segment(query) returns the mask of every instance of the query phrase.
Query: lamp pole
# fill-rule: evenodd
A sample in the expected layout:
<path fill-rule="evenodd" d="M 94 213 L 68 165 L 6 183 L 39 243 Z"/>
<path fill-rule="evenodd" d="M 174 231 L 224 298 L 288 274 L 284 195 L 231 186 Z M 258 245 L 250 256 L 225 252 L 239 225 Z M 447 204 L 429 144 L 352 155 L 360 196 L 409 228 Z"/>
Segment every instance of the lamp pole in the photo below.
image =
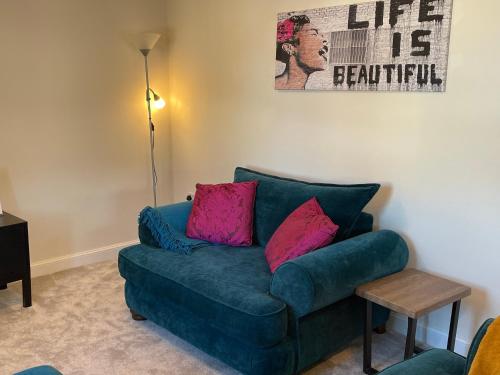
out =
<path fill-rule="evenodd" d="M 149 80 L 148 55 L 151 49 L 140 49 L 141 53 L 144 55 L 145 65 L 146 89 L 146 97 L 148 113 L 148 119 L 150 135 L 150 151 L 151 157 L 152 179 L 153 193 L 154 205 L 155 209 L 157 206 L 157 177 L 155 161 L 154 155 L 155 141 L 155 130 L 154 125 L 152 121 L 151 102 L 151 96 L 150 94 L 151 90 Z"/>

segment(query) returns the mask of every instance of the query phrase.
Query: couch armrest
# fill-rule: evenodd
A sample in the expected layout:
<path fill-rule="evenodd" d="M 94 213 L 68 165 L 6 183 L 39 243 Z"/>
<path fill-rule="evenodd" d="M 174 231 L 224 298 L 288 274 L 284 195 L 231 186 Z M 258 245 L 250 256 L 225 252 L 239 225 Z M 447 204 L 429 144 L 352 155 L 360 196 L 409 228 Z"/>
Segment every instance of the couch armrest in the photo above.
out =
<path fill-rule="evenodd" d="M 407 264 L 409 255 L 408 248 L 404 240 L 394 232 L 385 230 L 365 234 L 328 246 L 282 264 L 273 275 L 270 288 L 271 294 L 279 298 L 289 305 L 298 318 L 352 295 L 357 287 L 367 282 L 401 271 Z"/>
<path fill-rule="evenodd" d="M 173 228 L 182 233 L 186 233 L 186 227 L 187 223 L 192 207 L 192 201 L 183 202 L 174 204 L 158 207 L 157 209 L 163 220 L 172 226 Z"/>
<path fill-rule="evenodd" d="M 156 210 L 160 215 L 162 220 L 180 233 L 185 233 L 188 219 L 192 206 L 192 202 L 183 202 L 174 204 L 157 207 Z M 139 236 L 141 243 L 154 247 L 159 247 L 159 245 L 151 233 L 149 228 L 145 225 L 139 223 Z"/>

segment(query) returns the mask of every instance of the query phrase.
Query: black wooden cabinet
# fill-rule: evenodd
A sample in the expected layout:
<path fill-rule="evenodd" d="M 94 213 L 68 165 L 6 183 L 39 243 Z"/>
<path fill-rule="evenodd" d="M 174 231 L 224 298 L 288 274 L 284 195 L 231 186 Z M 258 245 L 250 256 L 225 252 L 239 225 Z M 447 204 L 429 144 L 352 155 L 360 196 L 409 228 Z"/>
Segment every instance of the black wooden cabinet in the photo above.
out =
<path fill-rule="evenodd" d="M 4 212 L 0 217 L 0 289 L 6 289 L 8 283 L 20 280 L 22 280 L 23 298 L 23 306 L 28 307 L 32 305 L 31 294 L 31 282 L 29 249 L 28 234 L 28 224 L 26 221 Z"/>

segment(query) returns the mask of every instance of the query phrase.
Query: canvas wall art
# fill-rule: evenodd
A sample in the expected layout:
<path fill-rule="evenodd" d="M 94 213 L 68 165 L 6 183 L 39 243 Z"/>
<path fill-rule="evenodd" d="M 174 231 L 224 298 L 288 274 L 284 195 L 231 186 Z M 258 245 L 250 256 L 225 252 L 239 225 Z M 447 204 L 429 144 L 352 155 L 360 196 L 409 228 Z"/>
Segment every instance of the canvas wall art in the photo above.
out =
<path fill-rule="evenodd" d="M 280 90 L 405 91 L 444 92 L 446 88 L 447 69 L 452 12 L 452 0 L 385 0 L 278 14 L 276 48 L 275 89 Z"/>

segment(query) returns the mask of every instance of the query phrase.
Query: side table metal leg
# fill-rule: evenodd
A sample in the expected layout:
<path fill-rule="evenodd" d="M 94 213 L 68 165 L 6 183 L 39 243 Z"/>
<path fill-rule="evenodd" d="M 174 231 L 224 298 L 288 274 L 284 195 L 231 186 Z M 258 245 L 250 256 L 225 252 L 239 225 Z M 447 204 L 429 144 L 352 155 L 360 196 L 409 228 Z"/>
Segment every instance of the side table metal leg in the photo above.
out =
<path fill-rule="evenodd" d="M 405 351 L 404 358 L 405 360 L 410 358 L 413 356 L 415 349 L 415 340 L 417 324 L 417 319 L 408 318 L 408 327 L 407 334 Z"/>
<path fill-rule="evenodd" d="M 364 320 L 364 333 L 363 356 L 363 373 L 370 375 L 375 374 L 378 372 L 371 367 L 372 357 L 372 333 L 373 329 L 372 324 L 372 302 L 364 299 L 364 312 L 363 316 Z"/>
<path fill-rule="evenodd" d="M 30 307 L 32 306 L 31 285 L 31 280 L 30 276 L 26 276 L 28 277 L 23 278 L 22 282 L 23 300 L 23 307 Z"/>
<path fill-rule="evenodd" d="M 448 338 L 447 349 L 450 351 L 454 351 L 457 331 L 458 322 L 459 314 L 460 310 L 461 300 L 460 300 L 453 303 L 449 332 Z"/>

